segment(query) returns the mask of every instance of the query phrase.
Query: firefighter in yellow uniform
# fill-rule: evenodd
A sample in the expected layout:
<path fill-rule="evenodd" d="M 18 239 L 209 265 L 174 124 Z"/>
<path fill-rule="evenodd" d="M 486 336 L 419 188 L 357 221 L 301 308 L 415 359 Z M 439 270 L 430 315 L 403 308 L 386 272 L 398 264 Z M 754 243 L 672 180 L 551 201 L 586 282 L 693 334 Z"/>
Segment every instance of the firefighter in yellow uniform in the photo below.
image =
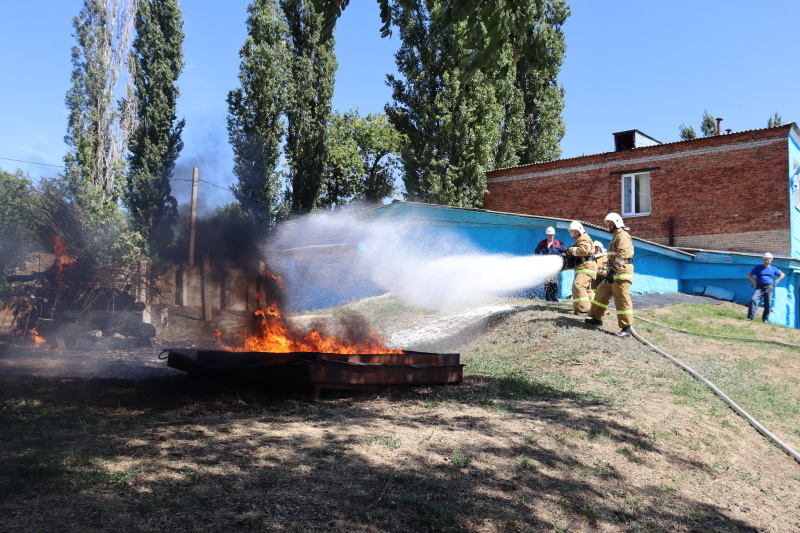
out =
<path fill-rule="evenodd" d="M 592 298 L 594 297 L 594 293 L 605 278 L 607 271 L 607 254 L 603 245 L 600 241 L 596 240 L 593 243 L 595 251 L 595 255 L 594 255 L 597 267 L 597 274 L 595 280 L 593 280 L 591 285 L 592 293 Z"/>
<path fill-rule="evenodd" d="M 573 309 L 575 314 L 582 316 L 587 316 L 590 306 L 590 302 L 593 295 L 591 284 L 596 277 L 597 268 L 594 258 L 594 248 L 592 240 L 585 231 L 581 223 L 577 221 L 571 221 L 569 231 L 574 240 L 574 244 L 565 250 L 565 254 L 575 257 L 577 261 L 574 268 L 575 276 L 572 288 Z"/>
<path fill-rule="evenodd" d="M 605 280 L 601 281 L 591 305 L 586 322 L 593 325 L 601 325 L 610 301 L 613 295 L 615 304 L 617 320 L 621 330 L 616 336 L 621 337 L 629 337 L 634 320 L 633 313 L 633 307 L 630 292 L 634 271 L 633 262 L 634 250 L 628 227 L 626 227 L 620 215 L 616 213 L 609 213 L 605 218 L 605 224 L 612 233 L 612 239 L 607 250 L 608 270 Z"/>

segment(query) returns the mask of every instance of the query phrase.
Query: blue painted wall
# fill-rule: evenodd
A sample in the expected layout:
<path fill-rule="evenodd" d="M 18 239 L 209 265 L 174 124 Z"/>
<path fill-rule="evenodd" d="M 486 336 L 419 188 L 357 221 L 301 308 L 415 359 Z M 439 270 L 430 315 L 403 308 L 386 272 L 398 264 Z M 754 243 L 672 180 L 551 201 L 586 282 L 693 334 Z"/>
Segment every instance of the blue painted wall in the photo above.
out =
<path fill-rule="evenodd" d="M 556 228 L 556 238 L 569 246 L 573 241 L 567 230 L 570 221 L 412 203 L 395 202 L 364 214 L 365 219 L 386 221 L 408 227 L 408 236 L 416 245 L 436 247 L 444 239 L 454 240 L 461 239 L 477 250 L 489 253 L 505 253 L 513 255 L 531 255 L 549 225 Z M 635 223 L 632 228 L 635 250 L 635 275 L 632 291 L 636 294 L 681 292 L 691 294 L 710 285 L 731 291 L 735 294 L 734 301 L 744 303 L 749 301 L 753 290 L 746 276 L 751 269 L 762 262 L 761 255 L 736 253 L 704 252 L 692 255 L 635 238 Z M 290 302 L 291 308 L 307 310 L 322 308 L 381 293 L 380 289 L 359 275 L 357 264 L 352 257 L 343 256 L 338 258 L 299 260 L 284 260 L 284 275 L 294 287 Z M 800 288 L 800 260 L 776 257 L 773 263 L 787 275 L 776 290 L 771 322 L 797 328 L 800 324 L 797 293 Z M 566 270 L 560 274 L 560 298 L 570 297 L 573 273 Z M 611 234 L 600 228 L 585 224 L 586 231 L 593 240 L 599 240 L 607 247 Z M 523 291 L 523 295 L 543 298 L 542 286 Z M 800 224 L 800 209 L 794 209 L 792 224 Z M 800 146 L 794 143 L 794 151 L 800 163 Z M 312 280 L 306 277 L 307 272 L 316 272 Z"/>

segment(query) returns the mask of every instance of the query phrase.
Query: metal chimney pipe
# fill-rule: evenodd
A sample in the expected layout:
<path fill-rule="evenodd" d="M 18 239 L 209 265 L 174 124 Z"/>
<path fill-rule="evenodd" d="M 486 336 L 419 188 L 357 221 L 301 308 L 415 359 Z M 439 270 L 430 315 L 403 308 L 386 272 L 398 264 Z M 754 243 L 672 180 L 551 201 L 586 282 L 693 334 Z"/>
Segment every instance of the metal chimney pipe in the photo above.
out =
<path fill-rule="evenodd" d="M 717 128 L 717 135 L 720 135 L 721 133 L 721 125 L 720 125 L 723 119 L 724 118 L 716 118 Z"/>

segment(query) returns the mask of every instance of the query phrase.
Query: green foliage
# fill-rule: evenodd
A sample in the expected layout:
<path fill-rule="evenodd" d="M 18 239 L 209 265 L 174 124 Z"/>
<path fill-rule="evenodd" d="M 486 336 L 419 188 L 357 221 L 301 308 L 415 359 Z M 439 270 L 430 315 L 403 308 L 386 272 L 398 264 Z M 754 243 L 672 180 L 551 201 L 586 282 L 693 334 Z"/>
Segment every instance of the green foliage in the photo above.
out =
<path fill-rule="evenodd" d="M 296 214 L 308 213 L 318 207 L 318 200 L 322 187 L 322 177 L 327 157 L 327 146 L 326 137 L 334 85 L 334 79 L 337 63 L 333 52 L 334 38 L 320 40 L 324 20 L 312 7 L 311 3 L 305 0 L 280 0 L 289 31 L 288 43 L 291 55 L 286 111 L 287 127 L 285 151 L 291 188 L 291 213 Z"/>
<path fill-rule="evenodd" d="M 501 119 L 501 111 L 489 77 L 479 72 L 468 81 L 461 79 L 458 62 L 465 34 L 464 24 L 455 24 L 438 34 L 431 30 L 432 22 L 446 9 L 440 0 L 430 0 L 416 10 L 398 9 L 395 18 L 403 43 L 396 55 L 397 66 L 404 79 L 388 76 L 388 83 L 392 87 L 394 103 L 386 107 L 388 118 L 405 140 L 400 152 L 404 168 L 405 196 L 410 200 L 469 207 L 481 205 L 486 188 L 484 172 L 490 164 L 493 150 L 499 140 L 498 125 Z"/>
<path fill-rule="evenodd" d="M 548 51 L 546 41 L 539 32 L 531 31 L 529 3 L 512 0 L 449 0 L 431 21 L 432 34 L 446 33 L 456 26 L 462 27 L 464 47 L 460 49 L 455 57 L 463 73 L 468 76 L 477 71 L 493 72 L 500 68 L 505 74 L 521 60 L 534 64 L 544 61 Z M 337 20 L 349 3 L 349 0 L 310 0 L 322 15 L 323 23 L 322 38 L 330 38 Z M 380 29 L 383 38 L 391 34 L 392 10 L 416 11 L 424 4 L 419 0 L 378 0 L 382 25 Z"/>
<path fill-rule="evenodd" d="M 564 89 L 556 82 L 567 50 L 562 26 L 570 14 L 569 8 L 563 0 L 529 0 L 515 4 L 533 25 L 535 34 L 546 51 L 534 61 L 529 57 L 521 57 L 512 71 L 515 78 L 514 88 L 518 98 L 522 101 L 523 134 L 520 145 L 516 150 L 519 155 L 519 164 L 539 163 L 557 159 L 561 156 L 560 143 L 566 131 L 561 114 L 564 107 Z"/>
<path fill-rule="evenodd" d="M 400 136 L 388 121 L 385 114 L 370 114 L 362 118 L 356 109 L 343 114 L 333 113 L 328 126 L 328 156 L 323 176 L 324 181 L 319 203 L 320 207 L 330 208 L 347 204 L 354 201 L 363 201 L 369 203 L 377 203 L 394 193 L 394 176 L 399 164 L 397 155 L 400 144 Z"/>
<path fill-rule="evenodd" d="M 84 0 L 83 10 L 73 20 L 77 45 L 72 48 L 72 87 L 67 91 L 66 102 L 69 112 L 68 127 L 65 139 L 70 151 L 65 158 L 67 190 L 71 198 L 88 209 L 99 209 L 98 203 L 116 202 L 119 194 L 118 183 L 125 171 L 122 153 L 126 147 L 132 115 L 130 98 L 115 101 L 117 82 L 127 51 L 130 18 L 124 8 L 119 12 L 110 12 L 103 0 Z M 98 189 L 101 193 L 87 194 L 93 188 Z"/>
<path fill-rule="evenodd" d="M 278 8 L 273 0 L 256 0 L 248 8 L 248 37 L 240 52 L 241 61 L 239 77 L 240 87 L 230 92 L 227 99 L 229 112 L 228 119 L 229 139 L 234 152 L 234 172 L 238 180 L 231 190 L 244 210 L 268 228 L 279 219 L 281 186 L 280 175 L 277 170 L 285 127 L 282 116 L 286 105 L 291 50 L 288 44 L 288 27 Z"/>
<path fill-rule="evenodd" d="M 0 302 L 4 303 L 10 294 L 11 288 L 5 278 L 23 264 L 35 241 L 35 236 L 30 227 L 29 219 L 31 211 L 32 193 L 29 176 L 19 171 L 14 174 L 0 170 Z"/>
<path fill-rule="evenodd" d="M 717 130 L 717 124 L 715 118 L 711 115 L 705 110 L 703 115 L 701 125 L 701 132 L 703 135 L 703 137 L 707 137 L 714 136 L 718 135 Z"/>
<path fill-rule="evenodd" d="M 681 125 L 679 128 L 679 135 L 681 140 L 691 140 L 697 138 L 697 134 L 692 126 Z"/>
<path fill-rule="evenodd" d="M 129 141 L 129 168 L 124 199 L 129 211 L 133 228 L 148 239 L 151 250 L 157 250 L 173 241 L 172 227 L 177 217 L 177 202 L 171 194 L 170 178 L 173 174 L 176 161 L 183 147 L 181 136 L 185 121 L 177 121 L 176 104 L 179 92 L 176 82 L 183 69 L 182 46 L 184 37 L 181 12 L 177 0 L 139 0 L 135 24 L 137 33 L 130 60 L 132 66 L 135 91 L 137 125 Z"/>
<path fill-rule="evenodd" d="M 776 112 L 774 116 L 769 119 L 767 127 L 770 128 L 777 127 L 782 125 L 782 119 L 779 113 Z"/>

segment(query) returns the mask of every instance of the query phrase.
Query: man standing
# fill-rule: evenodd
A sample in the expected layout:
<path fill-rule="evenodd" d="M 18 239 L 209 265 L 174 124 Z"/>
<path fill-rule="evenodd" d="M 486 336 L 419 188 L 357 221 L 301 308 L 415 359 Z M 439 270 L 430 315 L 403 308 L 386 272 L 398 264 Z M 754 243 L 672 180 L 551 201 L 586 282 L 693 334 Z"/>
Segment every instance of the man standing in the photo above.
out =
<path fill-rule="evenodd" d="M 546 239 L 540 241 L 535 250 L 535 255 L 547 255 L 561 253 L 565 247 L 562 242 L 554 238 L 555 234 L 555 229 L 549 226 L 546 230 Z M 559 277 L 556 275 L 544 281 L 544 289 L 546 301 L 558 302 L 558 283 Z"/>
<path fill-rule="evenodd" d="M 604 314 L 613 295 L 615 304 L 617 320 L 621 330 L 615 336 L 622 337 L 631 337 L 631 327 L 634 321 L 632 300 L 630 294 L 630 289 L 633 278 L 633 263 L 634 249 L 628 228 L 619 214 L 610 212 L 604 219 L 607 229 L 612 232 L 612 239 L 607 250 L 608 264 L 608 272 L 605 279 L 598 288 L 585 322 L 594 325 L 602 325 Z"/>
<path fill-rule="evenodd" d="M 585 231 L 581 223 L 577 221 L 571 221 L 569 231 L 574 240 L 574 244 L 566 249 L 566 254 L 575 257 L 578 261 L 574 268 L 575 274 L 572 290 L 573 305 L 574 313 L 580 316 L 587 316 L 590 306 L 590 301 L 594 294 L 591 288 L 592 281 L 596 278 L 597 268 L 594 256 L 594 246 L 592 240 Z"/>
<path fill-rule="evenodd" d="M 764 306 L 764 310 L 762 314 L 762 318 L 763 322 L 768 322 L 768 318 L 771 310 L 772 296 L 775 286 L 786 276 L 782 272 L 771 264 L 773 257 L 769 252 L 764 254 L 763 259 L 763 264 L 755 267 L 747 274 L 748 279 L 752 282 L 755 289 L 750 302 L 747 319 L 752 321 L 755 317 L 760 301 L 763 296 Z M 778 275 L 777 281 L 773 278 Z"/>

